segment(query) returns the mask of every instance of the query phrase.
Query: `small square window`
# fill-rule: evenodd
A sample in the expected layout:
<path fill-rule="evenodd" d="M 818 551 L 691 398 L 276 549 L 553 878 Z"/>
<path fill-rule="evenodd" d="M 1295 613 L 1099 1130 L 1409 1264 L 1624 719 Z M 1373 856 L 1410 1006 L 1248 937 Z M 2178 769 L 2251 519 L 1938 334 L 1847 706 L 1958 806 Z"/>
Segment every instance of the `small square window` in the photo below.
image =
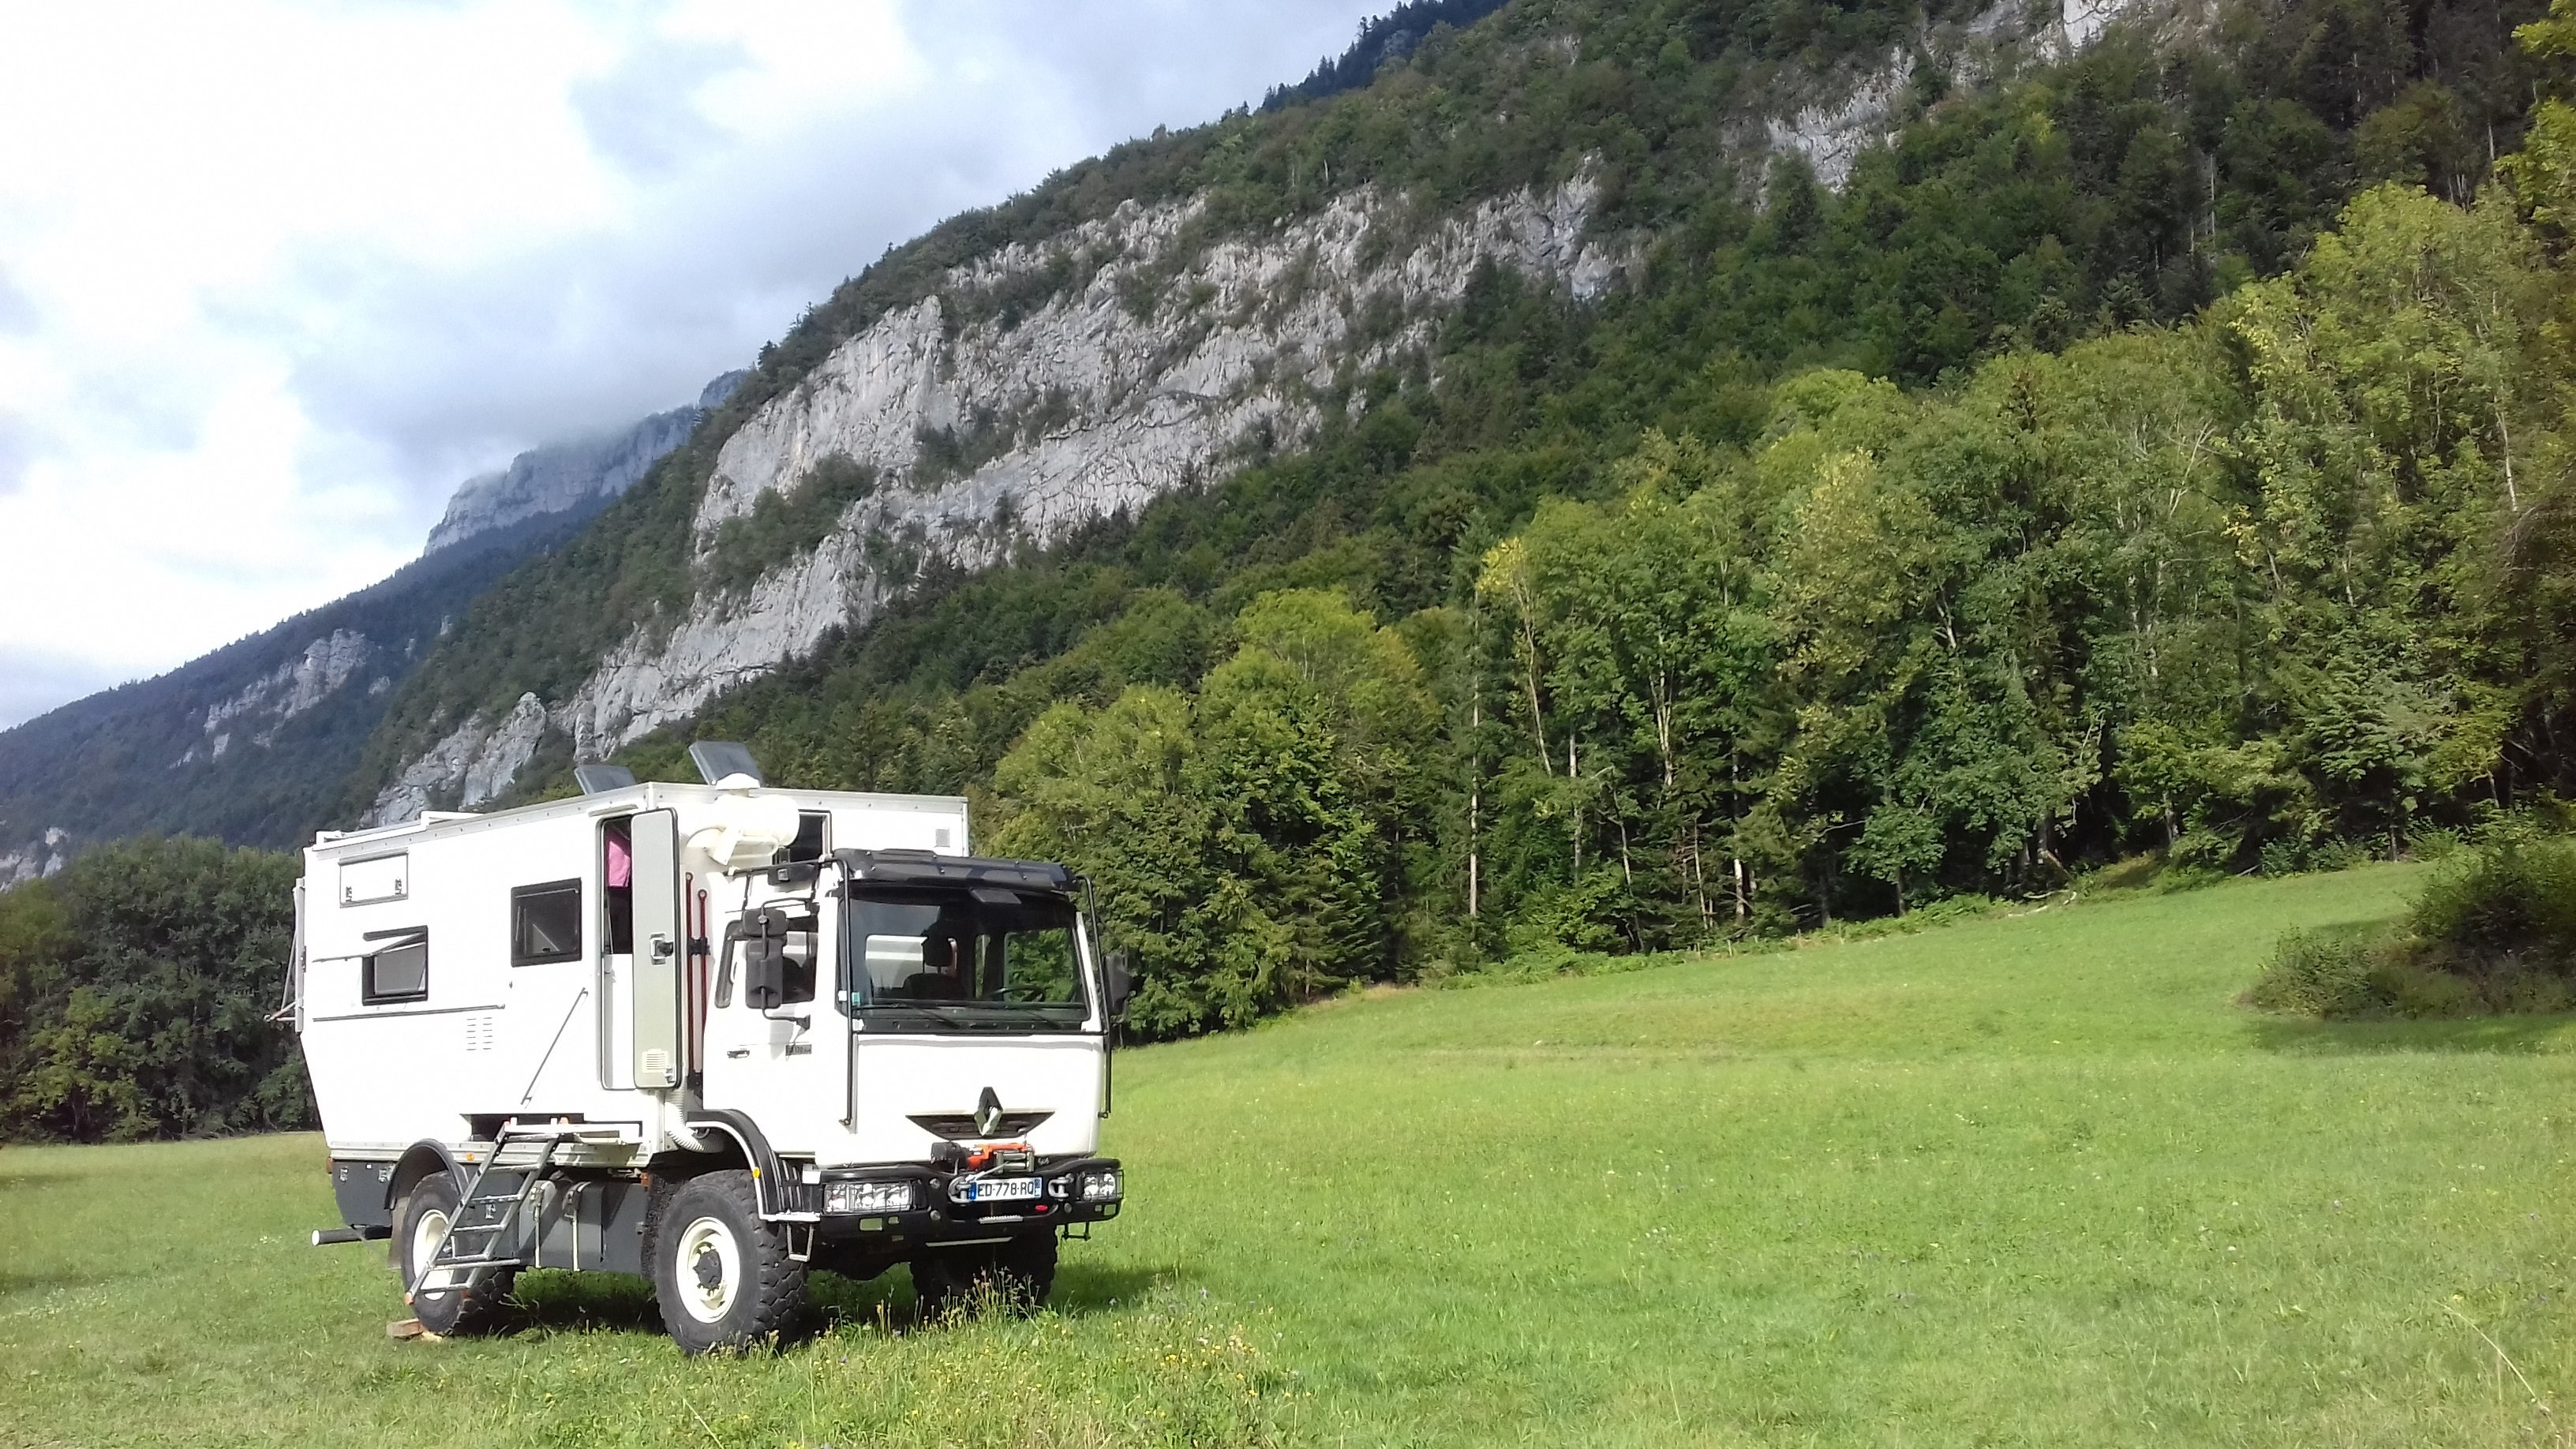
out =
<path fill-rule="evenodd" d="M 521 966 L 578 960 L 581 955 L 581 886 L 576 879 L 516 888 L 512 893 L 511 964 Z"/>
<path fill-rule="evenodd" d="M 362 1000 L 369 1004 L 422 1000 L 427 996 L 427 934 L 423 931 L 378 949 L 363 958 Z"/>

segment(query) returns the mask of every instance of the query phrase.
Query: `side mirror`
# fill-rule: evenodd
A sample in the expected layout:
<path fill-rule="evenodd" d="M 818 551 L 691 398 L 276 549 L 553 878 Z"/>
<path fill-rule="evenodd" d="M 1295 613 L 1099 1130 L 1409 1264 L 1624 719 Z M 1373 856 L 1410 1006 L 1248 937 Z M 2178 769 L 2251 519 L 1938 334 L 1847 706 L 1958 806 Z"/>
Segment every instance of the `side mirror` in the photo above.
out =
<path fill-rule="evenodd" d="M 764 912 L 758 921 L 756 934 L 745 941 L 745 1004 L 753 1009 L 764 1011 L 783 1004 L 785 993 L 785 918 L 778 912 Z"/>
<path fill-rule="evenodd" d="M 1122 1017 L 1133 989 L 1132 969 L 1128 952 L 1123 948 L 1107 952 L 1104 962 L 1104 980 L 1106 1015 L 1113 1020 Z"/>

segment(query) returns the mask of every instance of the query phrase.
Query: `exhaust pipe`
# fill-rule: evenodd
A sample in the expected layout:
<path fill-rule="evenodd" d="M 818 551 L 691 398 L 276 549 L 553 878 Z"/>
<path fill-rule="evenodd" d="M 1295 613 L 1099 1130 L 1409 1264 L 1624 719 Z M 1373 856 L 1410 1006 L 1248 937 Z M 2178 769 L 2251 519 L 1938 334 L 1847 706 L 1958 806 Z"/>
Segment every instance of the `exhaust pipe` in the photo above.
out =
<path fill-rule="evenodd" d="M 314 1230 L 311 1234 L 311 1243 L 314 1247 L 388 1239 L 391 1235 L 390 1227 L 370 1227 L 361 1228 L 349 1227 L 320 1230 Z"/>

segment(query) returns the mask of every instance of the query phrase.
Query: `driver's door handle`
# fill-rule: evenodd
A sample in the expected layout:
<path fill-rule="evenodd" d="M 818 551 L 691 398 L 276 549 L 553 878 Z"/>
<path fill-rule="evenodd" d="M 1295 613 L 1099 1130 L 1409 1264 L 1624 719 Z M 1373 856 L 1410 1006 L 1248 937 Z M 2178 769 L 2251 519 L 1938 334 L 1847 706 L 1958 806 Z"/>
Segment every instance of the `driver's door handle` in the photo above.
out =
<path fill-rule="evenodd" d="M 746 1047 L 735 1047 L 727 1050 L 726 1054 L 729 1059 L 740 1059 L 749 1057 L 751 1051 Z"/>

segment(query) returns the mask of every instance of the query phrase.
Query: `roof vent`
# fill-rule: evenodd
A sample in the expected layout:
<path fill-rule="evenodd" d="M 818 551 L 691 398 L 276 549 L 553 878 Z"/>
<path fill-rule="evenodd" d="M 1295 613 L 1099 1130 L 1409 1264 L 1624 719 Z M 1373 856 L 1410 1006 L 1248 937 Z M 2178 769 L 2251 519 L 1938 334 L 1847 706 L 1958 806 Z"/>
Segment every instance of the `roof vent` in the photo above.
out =
<path fill-rule="evenodd" d="M 577 765 L 574 770 L 574 779 L 578 792 L 583 795 L 596 795 L 633 787 L 638 783 L 632 770 L 624 766 L 599 763 Z"/>
<path fill-rule="evenodd" d="M 701 741 L 690 744 L 688 754 L 707 785 L 729 788 L 757 787 L 765 783 L 761 770 L 746 746 L 738 742 Z"/>

